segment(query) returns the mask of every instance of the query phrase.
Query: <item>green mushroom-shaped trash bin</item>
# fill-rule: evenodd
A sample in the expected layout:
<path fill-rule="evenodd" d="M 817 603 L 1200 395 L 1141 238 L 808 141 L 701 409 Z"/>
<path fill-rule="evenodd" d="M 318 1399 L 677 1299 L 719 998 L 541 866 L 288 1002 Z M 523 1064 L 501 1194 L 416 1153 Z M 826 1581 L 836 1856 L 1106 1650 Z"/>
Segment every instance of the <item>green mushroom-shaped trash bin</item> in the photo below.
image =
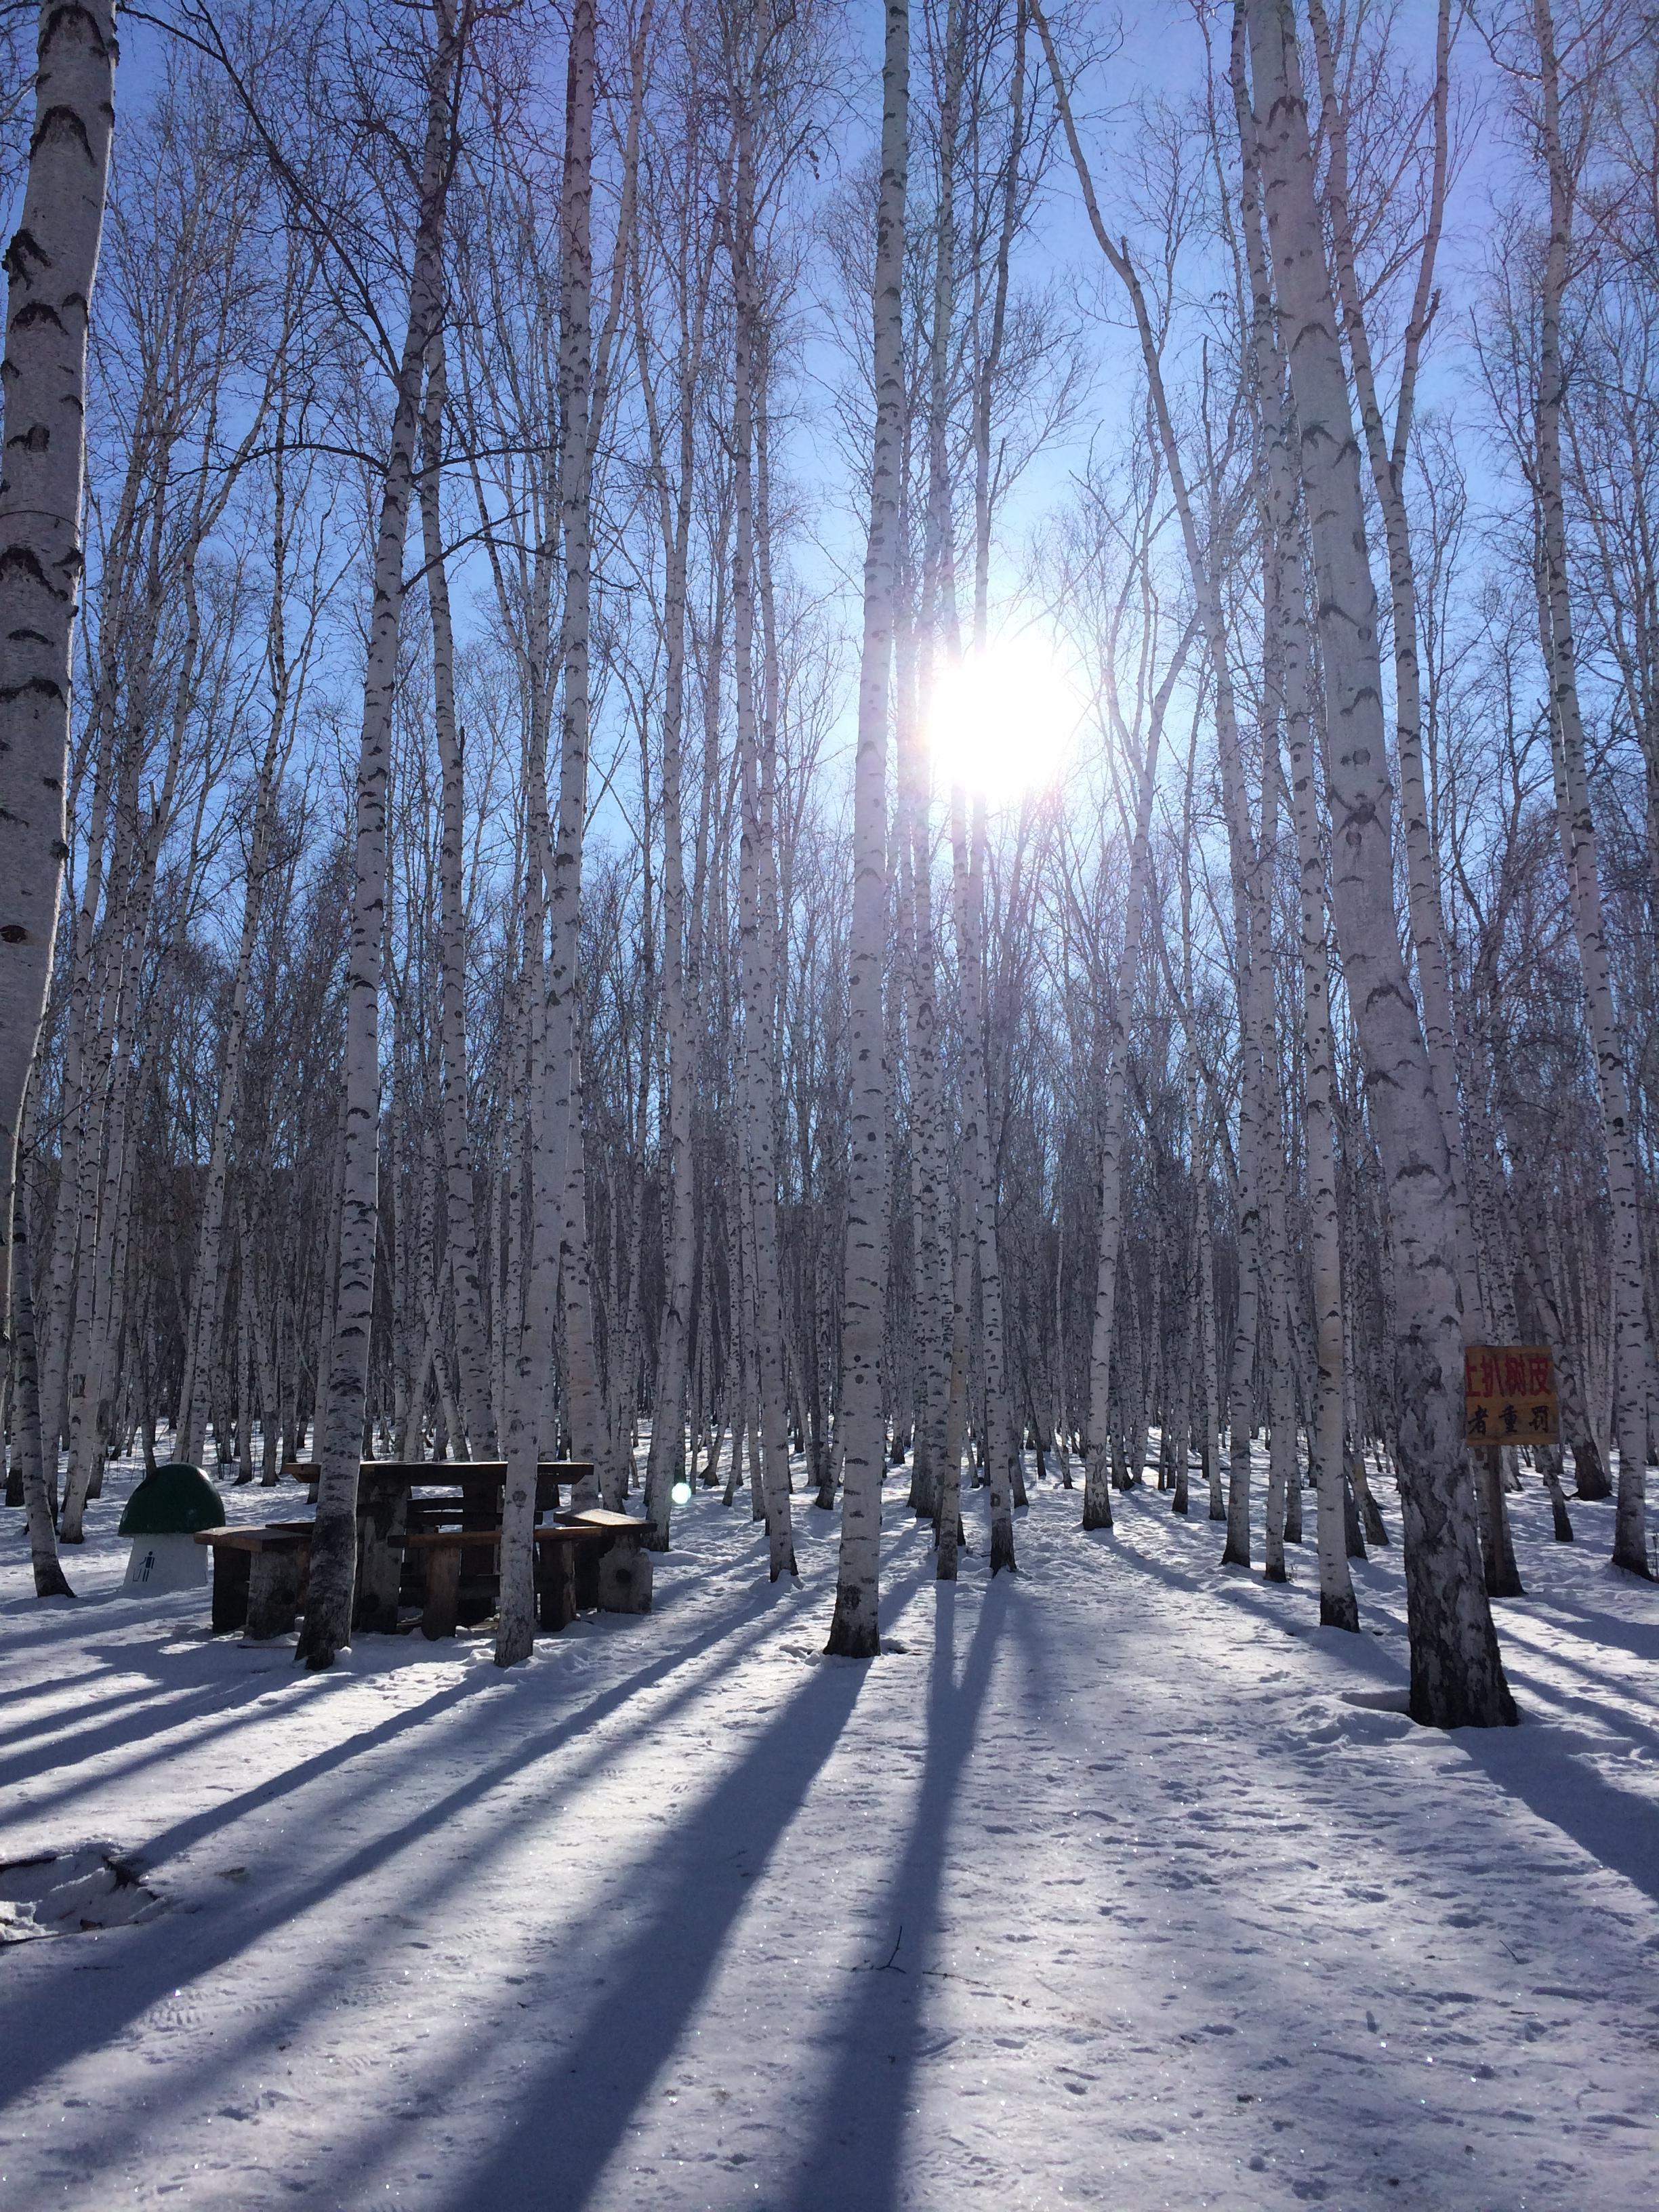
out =
<path fill-rule="evenodd" d="M 220 1495 L 199 1468 L 185 1462 L 158 1467 L 141 1481 L 131 1494 L 119 1523 L 118 1533 L 134 1539 L 125 1583 L 127 1590 L 145 1595 L 202 1587 L 208 1577 L 208 1547 L 195 1543 L 196 1532 L 224 1526 L 227 1517 Z"/>

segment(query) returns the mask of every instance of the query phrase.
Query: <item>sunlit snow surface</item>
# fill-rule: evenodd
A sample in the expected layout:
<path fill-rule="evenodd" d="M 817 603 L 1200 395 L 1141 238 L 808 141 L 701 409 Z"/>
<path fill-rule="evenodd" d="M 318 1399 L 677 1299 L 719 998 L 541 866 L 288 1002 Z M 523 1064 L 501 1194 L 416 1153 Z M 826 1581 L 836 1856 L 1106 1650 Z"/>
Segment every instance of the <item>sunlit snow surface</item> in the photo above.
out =
<path fill-rule="evenodd" d="M 19 1513 L 0 1532 L 0 1860 L 89 1844 L 127 1854 L 161 1905 L 134 1924 L 0 1948 L 0 2203 L 8 2207 L 402 2205 L 494 2212 L 705 2208 L 1176 2207 L 1652 2208 L 1659 2174 L 1659 1598 L 1606 1567 L 1611 1507 L 1572 1503 L 1579 1543 L 1557 1547 L 1535 1484 L 1515 1508 L 1526 1599 L 1499 1608 L 1520 1729 L 1437 1736 L 1390 1709 L 1405 1683 L 1398 1549 L 1358 1570 L 1365 1634 L 1319 1633 L 1310 1543 L 1287 1590 L 1216 1570 L 1222 1531 L 1146 1490 L 1119 1502 L 1116 1535 L 1079 1534 L 1079 1494 L 1043 1485 L 1017 1523 L 1021 1574 L 986 1588 L 981 1492 L 962 1583 L 937 1590 L 925 1541 L 890 1492 L 880 1662 L 821 1659 L 834 1577 L 834 1524 L 796 1498 L 801 1589 L 768 1592 L 759 1533 L 705 1493 L 683 1515 L 651 1618 L 584 1621 L 503 1677 L 482 1639 L 366 1638 L 326 1677 L 298 1673 L 289 1648 L 207 1637 L 207 1596 L 121 1597 L 120 1471 L 68 1561 L 80 1602 L 34 1605 Z M 270 1493 L 230 1492 L 233 1519 L 265 1517 Z"/>

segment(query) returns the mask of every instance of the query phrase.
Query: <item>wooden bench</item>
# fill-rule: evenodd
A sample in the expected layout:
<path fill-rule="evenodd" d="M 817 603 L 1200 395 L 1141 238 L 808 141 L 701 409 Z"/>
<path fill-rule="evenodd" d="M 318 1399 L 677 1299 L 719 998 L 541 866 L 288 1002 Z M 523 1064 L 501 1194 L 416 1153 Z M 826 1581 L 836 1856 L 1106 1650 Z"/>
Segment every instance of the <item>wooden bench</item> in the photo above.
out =
<path fill-rule="evenodd" d="M 642 1613 L 650 1609 L 652 1581 L 650 1558 L 642 1547 L 649 1524 L 632 1516 L 596 1509 L 538 1526 L 533 1530 L 539 1589 L 538 1619 L 544 1631 L 558 1633 L 584 1610 Z M 431 1641 L 454 1635 L 459 1618 L 463 1569 L 470 1554 L 487 1553 L 486 1570 L 495 1573 L 501 1538 L 500 1528 L 430 1527 L 413 1529 L 392 1540 L 423 1560 L 425 1579 L 421 1631 Z"/>
<path fill-rule="evenodd" d="M 286 1635 L 294 1629 L 302 1602 L 308 1573 L 312 1523 L 288 1522 L 250 1528 L 222 1528 L 198 1533 L 196 1541 L 211 1549 L 213 1562 L 211 1629 L 216 1634 L 243 1630 L 247 1641 Z"/>
<path fill-rule="evenodd" d="M 501 1540 L 500 1528 L 450 1528 L 412 1530 L 400 1540 L 404 1548 L 424 1560 L 424 1594 L 421 1624 L 422 1634 L 431 1641 L 455 1635 L 460 1616 L 463 1568 L 471 1554 L 487 1553 L 486 1568 L 493 1577 Z M 612 1541 L 611 1532 L 562 1521 L 534 1530 L 541 1584 L 539 1613 L 542 1627 L 556 1633 L 576 1618 L 580 1602 L 575 1571 L 577 1555 L 590 1553 L 596 1560 Z M 590 1607 L 601 1602 L 596 1591 L 586 1599 Z"/>

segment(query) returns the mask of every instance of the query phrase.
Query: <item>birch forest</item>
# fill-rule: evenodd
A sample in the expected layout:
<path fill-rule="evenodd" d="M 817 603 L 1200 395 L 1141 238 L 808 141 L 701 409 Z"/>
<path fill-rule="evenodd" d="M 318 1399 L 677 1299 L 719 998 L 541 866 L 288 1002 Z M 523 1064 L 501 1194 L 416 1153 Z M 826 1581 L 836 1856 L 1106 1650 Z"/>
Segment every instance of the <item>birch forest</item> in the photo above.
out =
<path fill-rule="evenodd" d="M 315 2166 L 330 2203 L 951 2211 L 995 2179 L 1006 2203 L 1628 2209 L 1651 2203 L 1654 2048 L 1624 1977 L 1658 1932 L 1659 1537 L 1645 1494 L 1659 1440 L 1659 19 L 1626 0 L 19 0 L 0 10 L 0 198 L 8 206 L 0 493 L 0 1441 L 3 1441 L 0 1940 L 41 1932 L 46 1864 L 81 1885 L 52 1927 L 136 1925 L 73 1996 L 42 1942 L 10 1978 L 0 2126 L 27 2201 L 108 2205 L 122 2162 L 174 2203 L 259 2209 Z M 220 1498 L 211 1605 L 116 1604 L 136 1492 L 194 1468 Z M 299 2096 L 246 2154 L 264 2089 L 198 2104 L 185 2062 Z M 427 1922 L 408 2012 L 379 1933 Z M 459 1522 L 404 1504 L 428 1472 L 469 1500 Z M 1605 2089 L 1626 2133 L 1570 2118 Z M 377 1522 L 374 1462 L 407 1486 Z M 1273 1966 L 1233 1938 L 1259 1909 Z"/>
<path fill-rule="evenodd" d="M 1316 1577 L 1322 1622 L 1359 1626 L 1349 1559 L 1403 1543 L 1416 1716 L 1447 1725 L 1511 1715 L 1487 1597 L 1521 1584 L 1506 1498 L 1528 1484 L 1603 1500 L 1613 1564 L 1650 1577 L 1644 1479 L 1659 1443 L 1650 1285 L 1659 1280 L 1659 507 L 1655 36 L 1641 9 L 1194 4 L 1158 68 L 1099 9 L 1021 0 L 890 1 L 880 27 L 819 1 L 709 0 L 198 9 L 136 19 L 143 68 L 130 91 L 105 0 L 42 9 L 33 85 L 21 13 L 10 16 L 3 180 L 19 210 L 7 266 L 0 1073 L 9 1225 L 9 1502 L 26 1510 L 38 1589 L 64 1589 L 113 1455 L 155 1452 L 258 1482 L 313 1443 L 322 1481 L 304 1656 L 321 1666 L 348 1640 L 358 1456 L 506 1457 L 500 1661 L 530 1649 L 526 1467 L 565 1453 L 672 1549 L 678 1498 L 713 1486 L 787 1577 L 803 1515 L 839 1516 L 831 1652 L 873 1656 L 884 1470 L 902 1466 L 944 1577 L 1013 1571 L 1031 1480 L 1071 1489 L 1085 1531 L 1140 1483 L 1215 1524 L 1214 1565 Z M 1562 1447 L 1465 1455 L 1461 1352 L 1487 1340 L 1554 1347 Z"/>

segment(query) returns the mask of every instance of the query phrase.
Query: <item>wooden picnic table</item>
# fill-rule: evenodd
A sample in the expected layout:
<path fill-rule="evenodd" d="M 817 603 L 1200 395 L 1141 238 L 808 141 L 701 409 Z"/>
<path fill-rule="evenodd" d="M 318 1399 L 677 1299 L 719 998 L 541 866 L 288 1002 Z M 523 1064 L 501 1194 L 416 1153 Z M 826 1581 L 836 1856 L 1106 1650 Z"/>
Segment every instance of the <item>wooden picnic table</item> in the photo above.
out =
<path fill-rule="evenodd" d="M 370 1540 L 366 1516 L 359 1565 L 390 1618 L 372 1616 L 360 1595 L 353 1621 L 357 1627 L 397 1629 L 399 1602 L 420 1601 L 422 1630 L 429 1639 L 454 1635 L 465 1604 L 471 1619 L 483 1618 L 498 1600 L 501 1522 L 470 1527 L 459 1519 L 459 1508 L 445 1503 L 442 1522 L 395 1530 Z M 646 1546 L 649 1522 L 627 1513 L 592 1509 L 540 1518 L 533 1534 L 542 1628 L 556 1633 L 584 1610 L 641 1613 L 651 1610 L 652 1565 Z M 222 1634 L 244 1626 L 250 1639 L 285 1634 L 304 1607 L 313 1523 L 293 1522 L 205 1531 L 196 1540 L 213 1548 L 213 1631 Z M 394 1493 L 419 1515 L 432 1511 L 431 1501 L 410 1500 L 406 1486 Z M 404 1589 L 402 1565 L 407 1559 L 415 1587 Z"/>
<path fill-rule="evenodd" d="M 404 1577 L 406 1539 L 412 1534 L 426 1534 L 453 1517 L 458 1498 L 460 1528 L 480 1534 L 500 1527 L 507 1463 L 504 1461 L 419 1461 L 366 1460 L 360 1462 L 358 1491 L 359 1570 L 354 1625 L 372 1631 L 396 1631 Z M 538 1463 L 537 1513 L 558 1512 L 560 1488 L 574 1490 L 594 1476 L 592 1462 L 544 1461 Z M 314 1486 L 319 1472 L 315 1462 L 289 1461 L 283 1469 L 291 1478 Z M 448 1493 L 447 1498 L 414 1498 L 415 1492 Z M 486 1547 L 483 1564 L 489 1567 L 494 1555 Z"/>

